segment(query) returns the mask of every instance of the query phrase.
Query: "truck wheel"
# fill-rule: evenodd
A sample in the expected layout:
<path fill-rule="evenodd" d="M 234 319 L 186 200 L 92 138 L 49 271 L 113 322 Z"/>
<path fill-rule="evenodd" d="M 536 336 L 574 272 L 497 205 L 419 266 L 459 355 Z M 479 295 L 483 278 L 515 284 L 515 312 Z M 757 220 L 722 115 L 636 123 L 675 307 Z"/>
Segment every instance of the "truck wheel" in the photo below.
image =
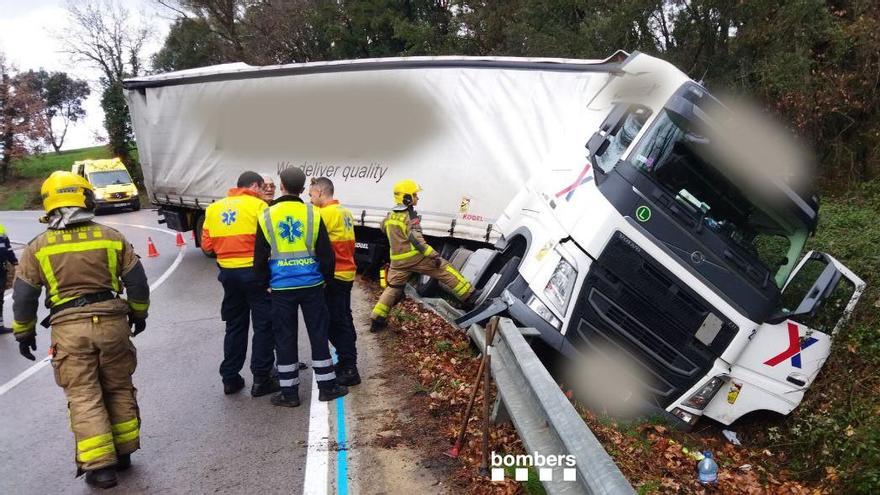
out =
<path fill-rule="evenodd" d="M 141 208 L 140 200 L 139 198 L 135 198 L 132 202 L 131 207 L 133 212 L 134 211 L 139 211 Z"/>
<path fill-rule="evenodd" d="M 216 254 L 207 251 L 201 246 L 201 242 L 203 227 L 205 217 L 202 213 L 195 221 L 194 230 L 197 242 L 204 255 L 210 258 L 216 258 Z"/>
<path fill-rule="evenodd" d="M 415 286 L 416 292 L 423 297 L 432 297 L 438 294 L 440 288 L 439 283 L 436 279 L 423 275 L 419 275 Z M 457 248 L 454 244 L 446 242 L 440 250 L 441 257 L 447 260 L 452 256 Z"/>

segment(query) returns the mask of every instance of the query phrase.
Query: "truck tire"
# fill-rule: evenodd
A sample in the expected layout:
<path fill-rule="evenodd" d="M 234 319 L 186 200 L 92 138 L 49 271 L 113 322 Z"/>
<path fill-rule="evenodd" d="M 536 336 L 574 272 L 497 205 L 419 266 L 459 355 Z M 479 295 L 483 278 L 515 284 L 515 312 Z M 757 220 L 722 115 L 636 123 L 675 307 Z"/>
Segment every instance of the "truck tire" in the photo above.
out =
<path fill-rule="evenodd" d="M 418 294 L 423 297 L 432 297 L 438 294 L 440 288 L 439 283 L 436 279 L 423 275 L 419 275 L 416 280 L 415 289 Z M 440 251 L 441 257 L 447 260 L 452 256 L 457 248 L 454 244 L 448 242 L 443 245 Z"/>
<path fill-rule="evenodd" d="M 132 201 L 131 206 L 132 211 L 138 211 L 142 208 L 141 207 L 139 196 Z"/>
<path fill-rule="evenodd" d="M 210 258 L 216 258 L 216 254 L 207 251 L 202 247 L 201 242 L 203 227 L 203 225 L 205 218 L 204 214 L 200 214 L 195 221 L 194 232 L 197 240 L 196 242 L 202 251 L 204 255 Z"/>

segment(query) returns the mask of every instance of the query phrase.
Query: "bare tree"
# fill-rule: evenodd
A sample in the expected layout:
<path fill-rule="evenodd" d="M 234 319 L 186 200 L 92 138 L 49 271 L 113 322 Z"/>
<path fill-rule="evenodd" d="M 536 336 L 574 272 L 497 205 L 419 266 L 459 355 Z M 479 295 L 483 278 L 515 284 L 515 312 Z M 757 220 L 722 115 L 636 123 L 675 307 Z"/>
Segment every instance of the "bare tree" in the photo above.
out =
<path fill-rule="evenodd" d="M 73 60 L 89 64 L 101 71 L 102 98 L 101 103 L 105 113 L 105 126 L 111 151 L 125 162 L 136 181 L 141 181 L 142 175 L 139 164 L 131 160 L 130 151 L 134 143 L 130 117 L 122 95 L 122 82 L 125 78 L 137 76 L 142 72 L 144 46 L 154 33 L 152 28 L 144 18 L 138 19 L 117 0 L 69 0 L 67 6 L 70 23 L 69 29 L 56 35 L 62 43 L 64 52 L 70 55 Z"/>
<path fill-rule="evenodd" d="M 133 77 L 140 74 L 143 64 L 143 49 L 145 44 L 154 34 L 152 27 L 143 19 L 135 19 L 129 10 L 116 0 L 69 0 L 67 4 L 68 13 L 71 23 L 70 28 L 56 36 L 64 43 L 62 51 L 72 56 L 74 60 L 87 63 L 101 70 L 108 86 L 127 77 Z"/>

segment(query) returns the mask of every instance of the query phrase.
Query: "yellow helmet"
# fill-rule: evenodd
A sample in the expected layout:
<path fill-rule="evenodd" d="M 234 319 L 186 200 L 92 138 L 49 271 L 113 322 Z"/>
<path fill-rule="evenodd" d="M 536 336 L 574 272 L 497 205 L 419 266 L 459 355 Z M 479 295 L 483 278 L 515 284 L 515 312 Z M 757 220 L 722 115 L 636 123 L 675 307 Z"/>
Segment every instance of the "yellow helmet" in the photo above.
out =
<path fill-rule="evenodd" d="M 396 183 L 393 189 L 394 199 L 397 204 L 403 204 L 408 206 L 412 204 L 412 196 L 421 191 L 421 187 L 414 181 L 409 179 L 405 179 Z"/>
<path fill-rule="evenodd" d="M 81 176 L 67 171 L 55 171 L 43 183 L 41 187 L 41 194 L 44 210 L 48 213 L 57 208 L 64 207 L 80 207 L 90 209 L 94 207 L 93 198 L 93 186 Z"/>

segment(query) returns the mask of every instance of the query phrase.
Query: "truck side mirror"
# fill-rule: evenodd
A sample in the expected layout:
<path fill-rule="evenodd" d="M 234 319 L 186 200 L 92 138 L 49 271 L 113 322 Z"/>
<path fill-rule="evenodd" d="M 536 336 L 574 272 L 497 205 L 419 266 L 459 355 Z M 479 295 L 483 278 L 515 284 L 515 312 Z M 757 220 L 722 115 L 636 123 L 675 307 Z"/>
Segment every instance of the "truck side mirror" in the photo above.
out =
<path fill-rule="evenodd" d="M 615 135 L 623 124 L 625 117 L 629 110 L 628 105 L 615 105 L 601 125 L 599 130 L 592 135 L 585 146 L 593 157 L 602 156 L 607 149 L 611 141 L 611 136 Z"/>
<path fill-rule="evenodd" d="M 649 108 L 636 104 L 618 103 L 612 110 L 600 126 L 599 130 L 590 137 L 585 146 L 598 170 L 606 173 L 610 171 L 625 151 L 632 143 L 637 133 L 644 125 L 651 113 Z M 614 153 L 607 157 L 602 158 L 610 147 L 613 148 Z M 625 126 L 628 127 L 621 133 Z"/>

